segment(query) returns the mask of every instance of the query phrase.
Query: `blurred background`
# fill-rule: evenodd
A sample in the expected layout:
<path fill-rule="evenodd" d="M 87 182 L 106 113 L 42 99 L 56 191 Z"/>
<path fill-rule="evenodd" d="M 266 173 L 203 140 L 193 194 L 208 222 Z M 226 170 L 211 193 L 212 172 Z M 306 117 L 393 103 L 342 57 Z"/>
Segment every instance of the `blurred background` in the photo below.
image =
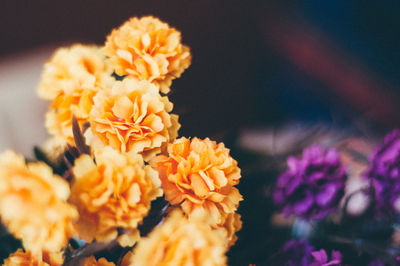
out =
<path fill-rule="evenodd" d="M 324 1 L 255 0 L 149 1 L 129 0 L 111 1 L 107 0 L 65 1 L 39 0 L 0 0 L 0 150 L 11 148 L 30 157 L 33 145 L 41 144 L 47 138 L 44 126 L 44 115 L 48 104 L 34 95 L 43 65 L 57 47 L 77 42 L 103 44 L 107 34 L 132 16 L 154 15 L 181 31 L 184 43 L 191 47 L 194 62 L 181 78 L 174 80 L 170 97 L 182 124 L 180 135 L 206 137 L 225 142 L 243 169 L 243 178 L 239 187 L 245 199 L 239 210 L 243 217 L 244 226 L 239 235 L 239 240 L 230 253 L 230 265 L 265 264 L 266 254 L 272 255 L 282 237 L 281 231 L 267 227 L 274 207 L 267 198 L 269 186 L 280 172 L 268 168 L 276 158 L 261 159 L 248 151 L 267 154 L 281 154 L 281 158 L 317 140 L 315 132 L 326 132 L 318 138 L 335 142 L 342 135 L 358 136 L 372 141 L 388 130 L 399 126 L 400 116 L 398 109 L 400 101 L 400 1 L 346 0 Z M 372 143 L 355 145 L 366 154 L 370 152 Z"/>
<path fill-rule="evenodd" d="M 183 42 L 191 47 L 193 56 L 192 65 L 180 79 L 175 80 L 171 97 L 175 105 L 175 110 L 181 117 L 183 135 L 218 138 L 228 132 L 237 132 L 246 128 L 275 126 L 285 124 L 289 121 L 334 123 L 340 127 L 354 126 L 366 132 L 370 129 L 383 130 L 397 126 L 400 118 L 397 108 L 399 101 L 400 32 L 399 1 L 346 0 L 328 1 L 261 1 L 213 0 L 191 1 L 178 0 L 170 1 L 125 1 L 87 0 L 56 1 L 46 0 L 25 1 L 1 0 L 0 5 L 0 120 L 1 129 L 0 148 L 10 147 L 28 154 L 32 145 L 44 140 L 43 114 L 47 104 L 36 98 L 35 91 L 43 63 L 49 58 L 56 47 L 77 42 L 102 44 L 111 29 L 118 26 L 131 16 L 155 15 L 181 31 L 183 36 Z"/>

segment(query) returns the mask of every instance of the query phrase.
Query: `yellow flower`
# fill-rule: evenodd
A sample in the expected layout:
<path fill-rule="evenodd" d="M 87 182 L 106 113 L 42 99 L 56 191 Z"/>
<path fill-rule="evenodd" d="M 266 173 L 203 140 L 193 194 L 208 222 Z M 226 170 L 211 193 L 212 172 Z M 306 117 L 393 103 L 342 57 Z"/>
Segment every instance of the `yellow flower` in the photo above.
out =
<path fill-rule="evenodd" d="M 229 154 L 229 150 L 225 147 L 223 143 L 218 144 L 207 138 L 203 140 L 196 138 L 190 140 L 183 137 L 168 145 L 168 150 L 169 156 L 160 155 L 152 159 L 150 163 L 159 173 L 166 199 L 173 205 L 180 205 L 184 212 L 190 216 L 193 211 L 198 211 L 206 213 L 210 218 L 211 225 L 223 225 L 228 214 L 235 212 L 242 197 L 237 188 L 233 187 L 238 183 L 241 176 L 237 161 L 232 158 Z"/>
<path fill-rule="evenodd" d="M 132 246 L 139 236 L 137 226 L 147 214 L 150 208 L 151 201 L 162 195 L 161 185 L 157 173 L 149 166 L 145 166 L 141 156 L 134 153 L 120 153 L 110 147 L 106 147 L 103 149 L 97 150 L 95 154 L 96 165 L 91 157 L 87 155 L 83 155 L 76 160 L 73 170 L 75 179 L 72 185 L 71 197 L 70 201 L 77 206 L 80 214 L 80 218 L 77 225 L 79 236 L 88 241 L 95 239 L 98 241 L 109 241 L 118 237 L 118 231 L 122 232 L 118 239 L 121 245 L 126 246 Z"/>
<path fill-rule="evenodd" d="M 146 80 L 158 84 L 162 93 L 168 93 L 173 79 L 180 77 L 184 70 L 189 67 L 191 60 L 190 49 L 181 43 L 181 33 L 167 24 L 154 17 L 148 16 L 140 18 L 132 18 L 118 28 L 113 30 L 107 38 L 105 45 L 106 54 L 110 57 L 110 63 L 118 75 L 128 75 L 136 78 L 140 80 Z"/>
<path fill-rule="evenodd" d="M 103 79 L 106 73 L 111 74 L 105 63 L 105 57 L 100 47 L 91 45 L 87 46 L 79 44 L 76 44 L 70 47 L 59 48 L 54 54 L 52 58 L 45 64 L 41 79 L 38 88 L 38 94 L 42 99 L 53 100 L 61 94 L 69 95 L 74 94 L 76 90 L 93 90 L 97 83 Z"/>
<path fill-rule="evenodd" d="M 99 47 L 92 46 L 75 45 L 69 48 L 62 48 L 56 51 L 55 56 L 45 65 L 38 91 L 40 97 L 53 101 L 46 116 L 46 126 L 50 134 L 70 144 L 74 144 L 72 130 L 72 117 L 74 114 L 78 121 L 80 126 L 87 121 L 93 104 L 93 98 L 99 90 L 113 82 L 113 79 L 105 64 L 105 57 Z"/>
<path fill-rule="evenodd" d="M 100 91 L 94 99 L 95 103 L 90 116 L 91 132 L 93 136 L 87 136 L 89 141 L 94 148 L 101 146 L 108 145 L 123 152 L 133 151 L 142 154 L 146 160 L 150 158 L 161 151 L 161 146 L 175 137 L 179 128 L 178 116 L 169 114 L 172 109 L 173 105 L 166 96 L 161 98 L 156 87 L 147 81 L 141 81 L 131 78 L 126 78 L 122 81 L 117 81 L 111 89 Z"/>
<path fill-rule="evenodd" d="M 82 264 L 82 266 L 114 266 L 116 265 L 112 262 L 108 262 L 105 258 L 101 258 L 98 260 L 96 260 L 94 256 L 90 256 L 92 257 L 85 258 Z"/>
<path fill-rule="evenodd" d="M 67 244 L 69 238 L 73 236 L 74 233 L 72 221 L 77 219 L 78 214 L 75 208 L 66 202 L 70 192 L 68 183 L 59 177 L 53 174 L 51 168 L 45 164 L 40 162 L 25 164 L 24 157 L 11 151 L 7 151 L 0 155 L 0 213 L 2 221 L 13 235 L 22 240 L 24 247 L 29 250 L 38 258 L 40 258 L 42 251 L 51 252 L 57 252 Z"/>
<path fill-rule="evenodd" d="M 64 261 L 62 252 L 52 253 L 43 253 L 43 259 L 39 260 L 33 256 L 33 254 L 29 251 L 24 252 L 22 249 L 18 249 L 17 251 L 11 254 L 10 254 L 8 258 L 4 260 L 4 266 L 58 266 L 62 265 Z"/>
<path fill-rule="evenodd" d="M 126 260 L 130 260 L 130 264 L 123 265 L 145 266 L 150 265 L 165 266 L 214 265 L 212 266 L 226 265 L 226 246 L 225 242 L 218 231 L 214 231 L 201 219 L 197 217 L 189 221 L 178 210 L 174 210 L 163 224 L 153 230 L 147 237 L 142 239 L 134 250 L 133 255 L 127 254 L 128 258 L 123 260 L 126 264 Z"/>

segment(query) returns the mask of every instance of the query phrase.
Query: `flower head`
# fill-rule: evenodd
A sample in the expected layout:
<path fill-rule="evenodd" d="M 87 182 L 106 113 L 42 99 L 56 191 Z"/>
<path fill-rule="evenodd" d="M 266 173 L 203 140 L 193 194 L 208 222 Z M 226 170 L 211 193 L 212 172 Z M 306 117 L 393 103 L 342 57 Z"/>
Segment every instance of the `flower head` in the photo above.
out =
<path fill-rule="evenodd" d="M 141 266 L 152 265 L 216 265 L 226 265 L 226 258 L 224 254 L 226 251 L 226 244 L 222 237 L 218 231 L 214 231 L 200 218 L 189 220 L 184 217 L 180 211 L 174 210 L 168 217 L 164 223 L 157 227 L 145 238 L 141 239 L 130 258 L 133 265 Z"/>
<path fill-rule="evenodd" d="M 162 195 L 161 185 L 156 172 L 149 166 L 145 166 L 141 156 L 134 153 L 120 153 L 110 147 L 95 151 L 96 164 L 89 155 L 83 155 L 76 160 L 73 168 L 74 180 L 71 191 L 71 200 L 77 207 L 80 214 L 80 218 L 77 225 L 79 236 L 88 241 L 95 239 L 99 241 L 108 241 L 117 238 L 119 230 L 122 231 L 118 239 L 121 245 L 132 245 L 137 239 L 139 235 L 137 228 L 138 224 L 142 222 L 143 217 L 147 214 L 150 208 L 151 201 Z"/>
<path fill-rule="evenodd" d="M 189 48 L 181 43 L 181 33 L 167 24 L 154 17 L 149 16 L 140 18 L 132 18 L 116 29 L 108 36 L 105 45 L 106 54 L 110 57 L 110 64 L 114 68 L 116 73 L 121 76 L 126 75 L 131 76 L 140 80 L 146 80 L 159 85 L 162 92 L 168 93 L 171 83 L 174 78 L 180 77 L 184 70 L 189 67 L 191 61 L 191 57 Z"/>
<path fill-rule="evenodd" d="M 68 47 L 59 48 L 54 54 L 52 58 L 45 64 L 41 79 L 38 88 L 38 94 L 42 99 L 53 100 L 61 94 L 70 95 L 75 93 L 77 89 L 82 90 L 93 90 L 104 77 L 104 74 L 111 75 L 110 71 L 105 63 L 105 56 L 99 46 L 88 46 L 76 44 Z"/>
<path fill-rule="evenodd" d="M 146 81 L 140 81 L 130 78 L 126 78 L 122 81 L 117 81 L 111 89 L 101 91 L 94 99 L 95 103 L 90 115 L 91 132 L 92 132 L 92 147 L 108 145 L 123 152 L 133 151 L 141 154 L 147 159 L 161 151 L 161 146 L 176 137 L 179 127 L 178 116 L 169 114 L 173 106 L 167 97 L 161 97 L 154 85 Z"/>
<path fill-rule="evenodd" d="M 17 266 L 21 265 L 26 266 L 57 266 L 62 265 L 64 261 L 62 252 L 52 253 L 43 253 L 42 260 L 39 260 L 29 251 L 24 252 L 22 249 L 18 249 L 17 251 L 11 254 L 10 254 L 8 258 L 4 260 L 4 266 Z"/>
<path fill-rule="evenodd" d="M 387 135 L 386 135 L 382 144 L 376 148 L 372 154 L 370 161 L 370 165 L 364 174 L 365 178 L 369 180 L 374 191 L 375 209 L 378 215 L 381 215 L 394 212 L 400 212 L 400 130 L 395 129 Z"/>
<path fill-rule="evenodd" d="M 93 98 L 99 90 L 108 85 L 112 84 L 113 80 L 104 62 L 105 58 L 99 47 L 93 46 L 75 45 L 69 48 L 62 48 L 56 51 L 55 55 L 45 66 L 38 92 L 41 97 L 52 101 L 50 109 L 46 115 L 46 126 L 50 134 L 72 144 L 74 143 L 72 129 L 72 115 L 76 117 L 80 125 L 88 121 L 89 114 L 93 104 Z"/>
<path fill-rule="evenodd" d="M 303 156 L 299 159 L 290 156 L 287 162 L 289 169 L 281 175 L 278 179 L 274 193 L 273 198 L 276 204 L 283 209 L 283 213 L 287 215 L 296 215 L 306 219 L 321 219 L 337 208 L 344 193 L 344 189 L 347 176 L 344 167 L 341 165 L 338 154 L 334 149 L 323 150 L 320 146 L 311 146 L 303 151 Z"/>
<path fill-rule="evenodd" d="M 13 235 L 22 240 L 25 249 L 30 250 L 39 260 L 43 252 L 57 252 L 67 244 L 69 238 L 74 235 L 73 222 L 78 216 L 77 210 L 66 202 L 70 192 L 68 183 L 59 177 L 53 174 L 51 168 L 45 164 L 40 162 L 26 164 L 23 157 L 10 151 L 7 151 L 0 155 L 0 214 L 2 221 Z"/>
<path fill-rule="evenodd" d="M 242 197 L 237 189 L 233 186 L 238 184 L 241 176 L 237 161 L 232 158 L 229 154 L 229 150 L 225 147 L 223 143 L 218 144 L 207 138 L 203 140 L 197 138 L 189 139 L 183 137 L 168 145 L 168 156 L 160 155 L 152 159 L 150 163 L 159 173 L 166 200 L 172 205 L 180 205 L 185 213 L 190 216 L 193 211 L 200 211 L 209 214 L 211 224 L 223 224 L 228 214 L 235 212 Z"/>

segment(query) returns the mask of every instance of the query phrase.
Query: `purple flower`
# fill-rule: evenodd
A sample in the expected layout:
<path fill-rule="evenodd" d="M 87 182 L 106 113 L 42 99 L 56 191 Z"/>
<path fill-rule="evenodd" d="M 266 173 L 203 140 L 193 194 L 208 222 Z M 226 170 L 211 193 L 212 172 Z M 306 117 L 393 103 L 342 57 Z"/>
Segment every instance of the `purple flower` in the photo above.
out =
<path fill-rule="evenodd" d="M 375 149 L 371 156 L 370 165 L 364 174 L 365 178 L 369 180 L 374 192 L 375 206 L 378 215 L 381 215 L 394 212 L 395 211 L 399 211 L 400 200 L 400 130 L 395 129 L 385 136 L 383 143 Z"/>
<path fill-rule="evenodd" d="M 338 154 L 334 149 L 323 150 L 320 146 L 315 145 L 304 150 L 302 158 L 289 157 L 287 163 L 289 169 L 279 177 L 273 194 L 273 198 L 275 202 L 282 210 L 284 214 L 289 215 L 295 214 L 304 219 L 322 219 L 337 208 L 344 193 L 345 184 L 347 177 L 345 169 L 341 164 Z"/>
<path fill-rule="evenodd" d="M 338 251 L 334 251 L 333 249 L 331 256 L 332 260 L 328 261 L 328 256 L 325 250 L 323 249 L 322 249 L 319 251 L 312 252 L 312 255 L 314 259 L 314 262 L 309 265 L 312 266 L 326 266 L 337 265 L 341 265 L 342 256 L 340 252 Z"/>
<path fill-rule="evenodd" d="M 307 240 L 304 239 L 300 240 L 294 240 L 294 239 L 286 242 L 277 256 L 276 262 L 272 263 L 273 265 L 288 266 L 309 266 L 313 262 L 313 258 L 311 254 L 314 248 L 309 244 Z"/>

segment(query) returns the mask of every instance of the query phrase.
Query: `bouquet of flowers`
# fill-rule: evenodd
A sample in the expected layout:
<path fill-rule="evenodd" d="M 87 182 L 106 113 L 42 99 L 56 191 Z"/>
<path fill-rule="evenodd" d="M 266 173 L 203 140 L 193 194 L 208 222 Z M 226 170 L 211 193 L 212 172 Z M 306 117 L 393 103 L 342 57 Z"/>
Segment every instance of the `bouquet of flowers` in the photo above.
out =
<path fill-rule="evenodd" d="M 0 255 L 3 265 L 135 265 L 139 266 L 166 265 L 293 265 L 307 266 L 350 265 L 398 265 L 400 261 L 399 213 L 400 209 L 400 130 L 393 130 L 373 151 L 373 141 L 332 131 L 321 135 L 318 130 L 311 134 L 291 129 L 277 133 L 289 149 L 276 153 L 277 140 L 272 141 L 274 152 L 261 153 L 245 145 L 245 137 L 235 132 L 226 138 L 231 150 L 222 143 L 211 140 L 179 136 L 179 116 L 173 113 L 173 104 L 168 97 L 173 80 L 180 77 L 191 62 L 190 48 L 182 43 L 180 32 L 153 16 L 130 19 L 107 36 L 104 46 L 77 44 L 59 49 L 45 65 L 38 88 L 38 96 L 50 102 L 45 124 L 51 137 L 42 145 L 34 148 L 35 159 L 27 159 L 9 149 L 0 154 Z M 239 160 L 245 177 L 240 183 L 241 170 L 232 155 Z"/>
<path fill-rule="evenodd" d="M 40 147 L 35 148 L 36 160 L 28 160 L 9 149 L 0 155 L 0 215 L 3 226 L 0 252 L 4 265 L 225 265 L 227 260 L 225 253 L 236 241 L 236 233 L 241 227 L 240 215 L 236 211 L 242 197 L 235 185 L 239 183 L 241 172 L 237 162 L 223 144 L 208 139 L 178 137 L 180 124 L 168 97 L 173 79 L 179 78 L 191 62 L 190 48 L 181 42 L 181 33 L 158 19 L 149 16 L 140 18 L 132 18 L 110 33 L 103 46 L 77 44 L 57 50 L 44 67 L 38 91 L 40 97 L 51 102 L 46 117 L 46 127 L 51 137 Z"/>

